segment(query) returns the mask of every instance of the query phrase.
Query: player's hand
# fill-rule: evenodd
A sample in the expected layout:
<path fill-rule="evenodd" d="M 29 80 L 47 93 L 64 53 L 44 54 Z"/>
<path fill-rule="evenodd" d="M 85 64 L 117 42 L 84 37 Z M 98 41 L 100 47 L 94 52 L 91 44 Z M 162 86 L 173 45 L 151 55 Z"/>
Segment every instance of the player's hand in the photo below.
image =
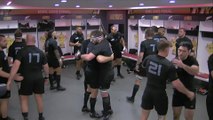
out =
<path fill-rule="evenodd" d="M 14 78 L 16 81 L 21 81 L 25 78 L 22 76 L 19 75 L 21 74 L 16 74 Z"/>
<path fill-rule="evenodd" d="M 181 59 L 176 59 L 176 58 L 172 60 L 172 63 L 180 68 L 183 68 L 184 65 Z"/>
<path fill-rule="evenodd" d="M 190 91 L 187 96 L 188 96 L 188 98 L 192 101 L 195 97 L 195 93 Z"/>
<path fill-rule="evenodd" d="M 62 67 L 63 63 L 62 59 L 60 59 L 59 62 L 60 67 Z"/>
<path fill-rule="evenodd" d="M 135 68 L 135 71 L 139 72 L 139 65 L 137 64 Z"/>
<path fill-rule="evenodd" d="M 81 52 L 79 51 L 77 51 L 76 55 L 75 53 L 75 58 L 76 60 L 80 60 L 81 58 Z"/>

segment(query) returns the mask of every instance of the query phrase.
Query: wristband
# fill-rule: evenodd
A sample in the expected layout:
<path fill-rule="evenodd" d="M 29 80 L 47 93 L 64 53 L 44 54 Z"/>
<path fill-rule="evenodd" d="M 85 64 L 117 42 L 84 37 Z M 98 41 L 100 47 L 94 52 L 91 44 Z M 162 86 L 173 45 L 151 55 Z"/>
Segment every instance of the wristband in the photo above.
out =
<path fill-rule="evenodd" d="M 44 77 L 44 79 L 49 79 L 49 77 Z"/>

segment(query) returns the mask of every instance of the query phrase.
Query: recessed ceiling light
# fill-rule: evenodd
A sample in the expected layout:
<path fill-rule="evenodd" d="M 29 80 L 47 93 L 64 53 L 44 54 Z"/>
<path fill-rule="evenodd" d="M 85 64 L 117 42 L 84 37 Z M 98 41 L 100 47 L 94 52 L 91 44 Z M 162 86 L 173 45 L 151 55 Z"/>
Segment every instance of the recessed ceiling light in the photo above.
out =
<path fill-rule="evenodd" d="M 56 7 L 61 6 L 57 3 L 53 5 Z"/>
<path fill-rule="evenodd" d="M 144 3 L 140 3 L 139 6 L 144 6 Z"/>
<path fill-rule="evenodd" d="M 62 3 L 66 3 L 68 1 L 66 0 L 61 0 Z"/>
<path fill-rule="evenodd" d="M 169 3 L 175 3 L 175 0 L 170 0 Z"/>
<path fill-rule="evenodd" d="M 80 6 L 81 5 L 76 5 L 76 8 L 79 8 Z"/>
<path fill-rule="evenodd" d="M 6 5 L 9 6 L 12 2 L 13 1 L 9 1 L 9 3 L 8 1 Z"/>
<path fill-rule="evenodd" d="M 111 8 L 114 6 L 112 5 L 107 6 L 110 8 Z"/>

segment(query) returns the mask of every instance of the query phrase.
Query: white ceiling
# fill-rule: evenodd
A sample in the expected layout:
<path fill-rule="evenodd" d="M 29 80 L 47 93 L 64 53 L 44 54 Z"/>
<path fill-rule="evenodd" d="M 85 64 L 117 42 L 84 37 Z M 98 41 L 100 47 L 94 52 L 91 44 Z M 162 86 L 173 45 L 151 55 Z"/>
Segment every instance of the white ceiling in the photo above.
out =
<path fill-rule="evenodd" d="M 160 8 L 171 8 L 190 7 L 213 7 L 213 0 L 176 0 L 176 2 L 175 4 L 171 4 L 170 5 L 169 0 L 67 0 L 67 3 L 63 3 L 59 2 L 62 0 L 0 0 L 0 9 L 56 9 L 60 8 L 65 9 L 71 9 L 75 8 L 76 5 L 80 5 L 80 9 L 131 9 Z M 13 1 L 11 5 L 10 6 L 6 6 L 6 3 L 9 1 Z M 58 3 L 61 5 L 58 7 L 54 7 L 55 2 L 56 3 Z M 139 8 L 139 3 L 144 3 L 144 6 Z M 108 8 L 109 5 L 113 5 L 113 7 L 112 8 Z"/>

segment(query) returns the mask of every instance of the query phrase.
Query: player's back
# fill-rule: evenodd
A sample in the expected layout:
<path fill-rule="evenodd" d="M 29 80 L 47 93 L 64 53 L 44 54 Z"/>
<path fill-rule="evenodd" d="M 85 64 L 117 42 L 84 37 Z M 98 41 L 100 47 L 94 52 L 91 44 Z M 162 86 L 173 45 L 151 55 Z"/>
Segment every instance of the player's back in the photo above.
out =
<path fill-rule="evenodd" d="M 145 62 L 145 65 L 147 73 L 147 79 L 148 79 L 147 83 L 147 87 L 150 88 L 160 90 L 165 90 L 166 88 L 166 82 L 170 75 L 176 76 L 176 73 L 174 65 L 168 60 L 164 57 L 157 55 L 151 55 L 146 58 L 144 62 Z"/>

